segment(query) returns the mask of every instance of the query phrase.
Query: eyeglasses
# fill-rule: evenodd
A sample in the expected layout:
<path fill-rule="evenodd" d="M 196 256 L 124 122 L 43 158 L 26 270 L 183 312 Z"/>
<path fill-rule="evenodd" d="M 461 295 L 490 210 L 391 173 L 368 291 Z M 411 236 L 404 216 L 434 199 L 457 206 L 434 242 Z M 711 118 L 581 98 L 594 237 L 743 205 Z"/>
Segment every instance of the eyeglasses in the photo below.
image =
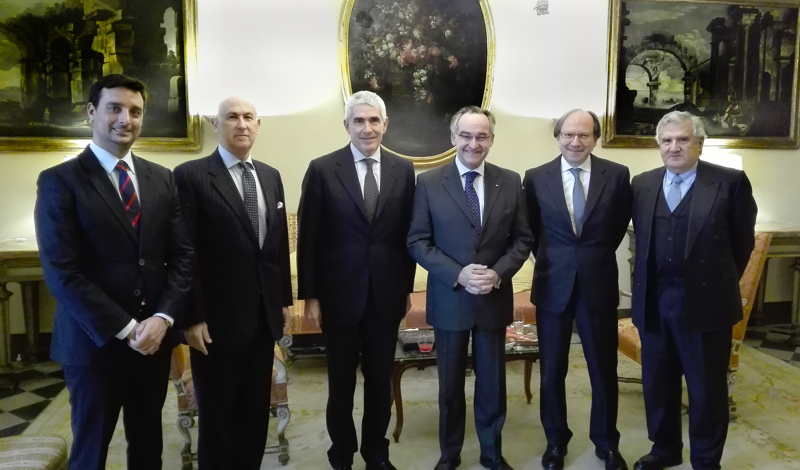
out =
<path fill-rule="evenodd" d="M 584 143 L 588 142 L 592 139 L 593 135 L 592 134 L 584 133 L 577 134 L 575 133 L 560 133 L 560 137 L 563 141 L 567 142 L 571 142 L 576 137 L 578 137 L 579 141 Z"/>
<path fill-rule="evenodd" d="M 474 139 L 478 144 L 483 143 L 490 139 L 493 136 L 484 134 L 473 135 L 465 133 L 461 133 L 457 136 L 463 141 L 469 143 Z"/>

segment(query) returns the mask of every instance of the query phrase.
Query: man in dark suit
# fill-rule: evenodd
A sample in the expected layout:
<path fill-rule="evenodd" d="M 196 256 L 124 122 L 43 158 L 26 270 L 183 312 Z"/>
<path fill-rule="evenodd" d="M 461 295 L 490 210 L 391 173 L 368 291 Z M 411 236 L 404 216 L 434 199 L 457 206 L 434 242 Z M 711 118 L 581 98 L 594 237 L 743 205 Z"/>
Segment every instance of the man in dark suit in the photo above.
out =
<path fill-rule="evenodd" d="M 191 361 L 200 418 L 198 448 L 200 468 L 219 470 L 255 470 L 261 467 L 267 436 L 274 347 L 274 342 L 282 337 L 284 324 L 289 318 L 288 306 L 292 304 L 288 235 L 282 181 L 277 170 L 252 158 L 251 151 L 259 130 L 260 121 L 252 104 L 240 98 L 228 98 L 221 103 L 212 124 L 219 137 L 219 146 L 210 156 L 181 164 L 174 170 L 189 236 L 195 249 L 195 279 L 184 321 L 186 339 L 191 348 Z"/>
<path fill-rule="evenodd" d="M 687 384 L 689 400 L 689 431 L 692 467 L 696 470 L 719 469 L 728 426 L 727 373 L 731 348 L 732 326 L 743 318 L 739 284 L 754 246 L 754 228 L 757 210 L 750 183 L 744 172 L 699 161 L 705 136 L 702 120 L 685 112 L 670 112 L 661 119 L 655 132 L 665 166 L 635 176 L 632 183 L 634 194 L 633 220 L 636 237 L 636 256 L 634 268 L 632 317 L 641 337 L 642 377 L 649 437 L 653 444 L 651 452 L 635 462 L 635 470 L 658 470 L 682 463 L 681 400 L 683 375 Z"/>
<path fill-rule="evenodd" d="M 92 142 L 77 158 L 43 171 L 39 176 L 35 218 L 40 254 L 47 286 L 57 301 L 50 356 L 62 364 L 70 397 L 73 441 L 69 462 L 70 470 L 102 470 L 119 413 L 123 408 L 129 469 L 151 470 L 161 468 L 162 439 L 161 412 L 166 394 L 171 352 L 178 338 L 171 324 L 180 321 L 190 284 L 191 250 L 180 219 L 180 206 L 171 171 L 133 155 L 130 149 L 140 133 L 145 105 L 144 83 L 117 73 L 103 77 L 91 86 L 87 110 L 93 131 Z"/>
<path fill-rule="evenodd" d="M 379 95 L 362 90 L 352 95 L 346 104 L 344 125 L 352 141 L 345 147 L 311 162 L 304 178 L 298 217 L 298 297 L 305 300 L 305 316 L 312 324 L 321 326 L 325 338 L 328 363 L 328 399 L 326 417 L 327 428 L 332 444 L 328 452 L 329 461 L 334 469 L 351 469 L 358 442 L 352 413 L 359 354 L 364 382 L 364 414 L 362 422 L 361 454 L 370 470 L 386 470 L 395 468 L 389 461 L 386 433 L 391 416 L 391 377 L 399 324 L 409 307 L 409 295 L 413 288 L 415 264 L 405 248 L 405 238 L 410 222 L 414 191 L 414 170 L 411 162 L 379 147 L 388 125 L 385 105 Z"/>
<path fill-rule="evenodd" d="M 548 444 L 541 465 L 547 470 L 563 469 L 568 442 L 573 435 L 568 426 L 565 384 L 573 322 L 577 323 L 592 386 L 592 403 L 590 433 L 596 455 L 604 461 L 606 470 L 628 469 L 618 450 L 620 436 L 616 426 L 618 402 L 617 357 L 618 268 L 615 253 L 625 234 L 630 220 L 632 195 L 628 168 L 591 154 L 600 136 L 600 122 L 594 113 L 576 109 L 566 113 L 556 123 L 554 131 L 561 153 L 555 160 L 526 172 L 524 182 L 530 225 L 535 240 L 534 251 L 536 259 L 531 301 L 536 306 L 537 328 L 541 358 L 540 413 Z"/>
<path fill-rule="evenodd" d="M 476 378 L 474 404 L 475 421 L 481 450 L 480 464 L 493 470 L 511 470 L 502 455 L 501 434 L 506 412 L 505 359 L 505 328 L 513 321 L 513 297 L 512 278 L 529 256 L 531 237 L 519 174 L 484 162 L 494 141 L 494 116 L 488 111 L 475 106 L 468 106 L 458 111 L 451 121 L 451 140 L 457 152 L 455 161 L 419 175 L 417 184 L 412 222 L 407 241 L 409 250 L 416 261 L 428 271 L 426 312 L 428 323 L 434 327 L 439 380 L 439 438 L 441 457 L 434 470 L 452 470 L 460 464 L 465 428 L 465 375 L 469 341 L 472 334 L 472 356 Z"/>

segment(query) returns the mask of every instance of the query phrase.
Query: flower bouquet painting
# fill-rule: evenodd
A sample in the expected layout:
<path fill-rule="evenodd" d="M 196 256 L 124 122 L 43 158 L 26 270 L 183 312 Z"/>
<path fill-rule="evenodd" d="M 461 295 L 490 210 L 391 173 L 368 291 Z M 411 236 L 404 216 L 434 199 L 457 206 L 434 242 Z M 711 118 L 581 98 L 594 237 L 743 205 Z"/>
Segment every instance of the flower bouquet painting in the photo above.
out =
<path fill-rule="evenodd" d="M 452 155 L 449 126 L 450 119 L 457 110 L 466 105 L 488 106 L 491 87 L 494 39 L 489 9 L 483 0 L 399 0 L 395 1 L 373 0 L 348 0 L 344 7 L 341 39 L 343 82 L 346 97 L 357 91 L 368 90 L 379 94 L 386 103 L 391 125 L 382 143 L 389 149 L 405 156 L 414 157 L 417 163 L 434 164 Z"/>

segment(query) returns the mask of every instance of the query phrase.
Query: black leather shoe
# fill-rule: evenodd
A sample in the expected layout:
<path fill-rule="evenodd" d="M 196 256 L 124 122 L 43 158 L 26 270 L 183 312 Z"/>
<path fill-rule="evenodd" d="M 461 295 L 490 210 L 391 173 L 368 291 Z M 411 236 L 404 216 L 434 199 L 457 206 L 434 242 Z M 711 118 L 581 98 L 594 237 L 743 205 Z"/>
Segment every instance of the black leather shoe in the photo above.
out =
<path fill-rule="evenodd" d="M 634 465 L 634 470 L 662 470 L 668 467 L 676 466 L 682 464 L 682 458 L 680 455 L 676 456 L 668 457 L 651 454 L 647 454 L 638 460 Z"/>
<path fill-rule="evenodd" d="M 596 448 L 594 453 L 597 457 L 605 462 L 605 470 L 628 470 L 628 466 L 618 450 L 619 449 L 603 450 Z"/>
<path fill-rule="evenodd" d="M 504 458 L 500 457 L 492 460 L 484 457 L 480 457 L 480 463 L 482 466 L 491 470 L 513 470 L 513 468 L 506 462 Z"/>
<path fill-rule="evenodd" d="M 453 459 L 449 459 L 441 458 L 439 460 L 433 470 L 455 470 L 461 463 L 461 459 L 459 455 Z"/>
<path fill-rule="evenodd" d="M 395 466 L 388 460 L 386 460 L 378 463 L 368 464 L 367 463 L 366 470 L 397 470 Z"/>
<path fill-rule="evenodd" d="M 352 470 L 352 466 L 351 464 L 347 464 L 345 465 L 336 465 L 332 466 L 333 470 Z"/>
<path fill-rule="evenodd" d="M 564 467 L 564 456 L 567 455 L 567 446 L 554 446 L 548 445 L 545 452 L 542 457 L 542 467 L 546 470 L 562 470 Z"/>

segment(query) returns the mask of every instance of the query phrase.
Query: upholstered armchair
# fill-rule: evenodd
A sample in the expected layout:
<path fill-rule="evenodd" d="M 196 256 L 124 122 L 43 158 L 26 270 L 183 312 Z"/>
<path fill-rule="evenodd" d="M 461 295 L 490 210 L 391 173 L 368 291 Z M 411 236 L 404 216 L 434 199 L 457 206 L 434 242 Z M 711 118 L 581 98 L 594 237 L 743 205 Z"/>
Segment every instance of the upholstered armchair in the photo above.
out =
<path fill-rule="evenodd" d="M 749 318 L 755 299 L 767 254 L 772 240 L 772 235 L 768 233 L 757 233 L 755 239 L 755 246 L 752 252 L 744 274 L 740 281 L 740 292 L 742 297 L 743 313 L 743 319 L 733 327 L 731 354 L 728 373 L 730 417 L 733 421 L 736 416 L 736 405 L 730 394 L 738 379 L 739 353 L 745 334 Z M 619 320 L 618 331 L 618 348 L 624 355 L 641 364 L 641 343 L 638 331 L 629 318 Z M 641 383 L 641 379 L 620 377 L 618 381 L 629 383 Z M 630 296 L 630 294 L 622 292 L 623 296 Z"/>
<path fill-rule="evenodd" d="M 192 470 L 197 453 L 192 451 L 192 437 L 188 429 L 194 426 L 198 413 L 190 362 L 189 346 L 180 345 L 173 350 L 170 378 L 177 392 L 178 411 L 177 426 L 180 433 L 184 439 L 185 444 L 181 452 L 182 462 L 181 470 Z M 291 336 L 285 336 L 275 347 L 270 402 L 272 416 L 278 419 L 277 429 L 278 445 L 265 447 L 265 454 L 278 453 L 278 461 L 285 466 L 289 460 L 289 454 L 288 441 L 285 437 L 284 432 L 291 416 L 288 404 L 287 372 L 282 348 L 291 345 Z"/>

